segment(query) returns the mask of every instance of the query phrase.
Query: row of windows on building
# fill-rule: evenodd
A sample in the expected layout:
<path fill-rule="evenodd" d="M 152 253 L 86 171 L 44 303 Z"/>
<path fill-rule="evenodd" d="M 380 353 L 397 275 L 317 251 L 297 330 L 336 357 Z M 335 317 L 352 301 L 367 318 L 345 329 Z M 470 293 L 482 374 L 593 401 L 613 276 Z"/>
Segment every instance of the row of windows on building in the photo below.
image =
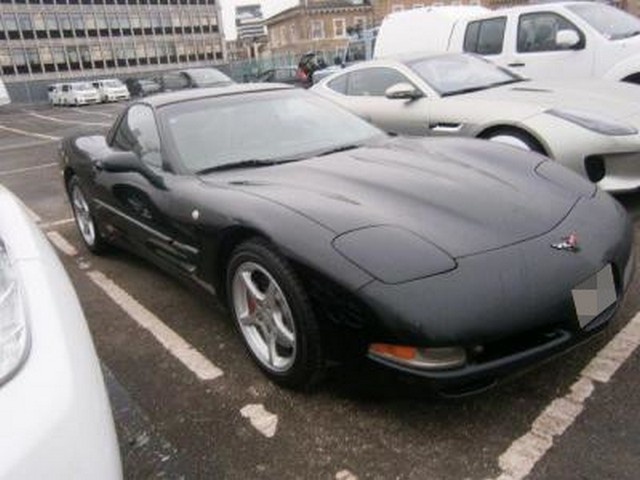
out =
<path fill-rule="evenodd" d="M 167 11 L 108 13 L 95 12 L 85 13 L 2 13 L 0 20 L 0 39 L 8 39 L 12 40 L 42 38 L 71 38 L 117 36 L 207 33 L 218 33 L 217 19 L 214 13 L 202 12 L 195 12 L 185 9 L 172 12 Z"/>
<path fill-rule="evenodd" d="M 330 35 L 326 36 L 325 25 L 325 20 L 310 20 L 309 25 L 309 32 L 311 40 L 319 40 L 329 38 L 342 39 L 348 37 L 347 27 L 352 26 L 361 25 L 361 28 L 367 28 L 367 21 L 366 17 L 353 17 L 351 25 L 347 25 L 347 20 L 344 18 L 335 18 L 331 19 L 331 28 Z M 292 23 L 287 26 L 281 26 L 270 29 L 271 39 L 272 46 L 281 46 L 296 42 L 300 39 L 298 32 L 297 24 Z"/>
<path fill-rule="evenodd" d="M 0 0 L 0 4 L 6 4 L 23 5 L 27 4 L 34 5 L 122 5 L 215 5 L 216 0 Z"/>
<path fill-rule="evenodd" d="M 181 39 L 174 41 L 144 42 L 129 42 L 109 44 L 45 46 L 29 48 L 0 48 L 0 66 L 2 75 L 17 75 L 28 74 L 35 75 L 48 73 L 121 67 L 134 67 L 138 66 L 220 60 L 223 58 L 222 52 L 217 49 L 209 42 L 188 42 Z"/>

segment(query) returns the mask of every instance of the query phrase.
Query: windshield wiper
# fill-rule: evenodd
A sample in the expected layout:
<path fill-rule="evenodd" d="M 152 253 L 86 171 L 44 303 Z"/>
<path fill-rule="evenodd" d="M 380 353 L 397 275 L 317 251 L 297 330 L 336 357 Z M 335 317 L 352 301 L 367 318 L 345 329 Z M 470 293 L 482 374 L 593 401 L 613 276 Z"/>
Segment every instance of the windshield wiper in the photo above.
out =
<path fill-rule="evenodd" d="M 219 171 L 236 169 L 247 168 L 252 168 L 270 166 L 278 164 L 280 162 L 270 159 L 250 159 L 242 161 L 228 163 L 205 168 L 194 172 L 198 175 L 204 175 L 212 172 Z"/>
<path fill-rule="evenodd" d="M 361 147 L 361 145 L 351 144 L 353 145 L 345 145 L 320 152 L 315 156 L 324 156 L 336 153 L 338 153 L 350 150 L 356 149 Z"/>

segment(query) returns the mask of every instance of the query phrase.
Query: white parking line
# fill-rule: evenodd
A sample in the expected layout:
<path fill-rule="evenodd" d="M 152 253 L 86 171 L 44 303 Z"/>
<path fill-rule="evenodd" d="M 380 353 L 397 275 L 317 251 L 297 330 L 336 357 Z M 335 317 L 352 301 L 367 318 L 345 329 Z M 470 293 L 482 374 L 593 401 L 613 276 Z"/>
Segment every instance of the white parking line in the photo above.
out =
<path fill-rule="evenodd" d="M 86 111 L 81 109 L 82 108 L 75 107 L 71 109 L 73 112 L 88 115 L 94 115 L 103 116 L 109 118 L 113 118 L 113 115 L 108 113 L 95 111 L 91 110 Z"/>
<path fill-rule="evenodd" d="M 553 401 L 534 421 L 530 430 L 526 434 L 514 441 L 511 445 L 499 458 L 499 465 L 502 471 L 497 480 L 517 480 L 522 479 L 531 472 L 535 465 L 553 445 L 554 437 L 560 436 L 575 420 L 583 410 L 585 400 L 591 396 L 597 383 L 607 383 L 618 369 L 640 344 L 640 313 L 638 313 L 629 322 L 591 361 L 581 372 L 579 380 L 573 384 L 568 394 Z"/>
<path fill-rule="evenodd" d="M 143 328 L 150 332 L 167 350 L 190 370 L 201 380 L 212 380 L 223 375 L 223 371 L 217 367 L 169 327 L 105 275 L 98 271 L 91 271 L 87 274 L 93 282 Z"/>
<path fill-rule="evenodd" d="M 42 169 L 49 168 L 57 166 L 57 163 L 53 162 L 54 163 L 49 163 L 36 166 L 22 168 L 10 170 L 0 171 L 0 176 L 3 176 L 24 173 Z"/>
<path fill-rule="evenodd" d="M 6 125 L 0 125 L 0 130 L 8 131 L 9 132 L 32 137 L 37 138 L 44 139 L 52 141 L 56 141 L 61 140 L 61 137 L 54 136 L 27 131 L 14 128 L 5 126 Z"/>
<path fill-rule="evenodd" d="M 347 469 L 345 469 L 336 473 L 335 478 L 335 480 L 358 480 L 358 477 Z"/>
<path fill-rule="evenodd" d="M 75 120 L 71 120 L 61 119 L 56 117 L 52 117 L 44 115 L 29 111 L 27 111 L 28 114 L 33 117 L 57 123 L 66 124 L 78 125 L 79 124 L 83 125 L 96 126 L 111 126 L 111 123 L 97 122 L 88 122 Z"/>
<path fill-rule="evenodd" d="M 62 252 L 68 256 L 73 257 L 77 256 L 78 252 L 76 248 L 63 237 L 59 232 L 55 231 L 46 232 L 47 237 L 48 237 L 52 244 Z"/>
<path fill-rule="evenodd" d="M 277 429 L 278 419 L 277 415 L 267 411 L 262 404 L 248 404 L 241 409 L 240 412 L 243 417 L 248 418 L 253 427 L 266 437 L 271 439 L 275 434 Z"/>

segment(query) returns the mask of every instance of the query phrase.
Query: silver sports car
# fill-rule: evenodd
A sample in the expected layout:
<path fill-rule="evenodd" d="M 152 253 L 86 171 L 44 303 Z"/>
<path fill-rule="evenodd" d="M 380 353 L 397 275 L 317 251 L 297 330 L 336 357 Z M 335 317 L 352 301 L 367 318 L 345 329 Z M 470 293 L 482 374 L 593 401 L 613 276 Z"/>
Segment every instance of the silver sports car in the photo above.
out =
<path fill-rule="evenodd" d="M 640 188 L 640 87 L 636 85 L 598 80 L 564 82 L 558 81 L 530 81 L 479 57 L 463 54 L 415 54 L 365 62 L 346 69 L 321 81 L 312 90 L 344 107 L 391 133 L 410 135 L 457 135 L 484 138 L 543 153 L 585 176 L 607 191 L 628 191 Z"/>

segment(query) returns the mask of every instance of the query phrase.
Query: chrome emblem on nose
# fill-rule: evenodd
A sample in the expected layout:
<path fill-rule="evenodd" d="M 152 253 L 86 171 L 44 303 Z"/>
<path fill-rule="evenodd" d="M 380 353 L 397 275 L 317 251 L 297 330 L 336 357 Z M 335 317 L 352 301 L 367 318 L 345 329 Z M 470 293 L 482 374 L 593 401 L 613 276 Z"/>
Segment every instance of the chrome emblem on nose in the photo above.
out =
<path fill-rule="evenodd" d="M 580 251 L 580 247 L 579 247 L 577 234 L 573 231 L 571 234 L 561 239 L 563 240 L 557 243 L 552 243 L 551 247 L 558 250 L 573 252 L 577 252 Z"/>

